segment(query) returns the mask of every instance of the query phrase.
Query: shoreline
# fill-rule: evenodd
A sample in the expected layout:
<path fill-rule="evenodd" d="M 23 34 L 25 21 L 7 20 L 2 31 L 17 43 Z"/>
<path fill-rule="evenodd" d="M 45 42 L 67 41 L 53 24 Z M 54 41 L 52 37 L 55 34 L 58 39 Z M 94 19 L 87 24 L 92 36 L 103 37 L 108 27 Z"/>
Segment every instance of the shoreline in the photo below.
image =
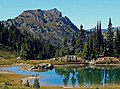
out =
<path fill-rule="evenodd" d="M 50 85 L 45 86 L 41 86 L 41 87 L 45 87 L 40 89 L 45 89 L 43 88 L 48 89 L 50 88 L 47 87 L 52 87 L 50 89 L 89 89 L 87 88 L 92 89 L 96 89 L 98 87 L 100 89 L 108 89 L 112 87 L 112 89 L 117 89 L 116 87 L 116 86 L 119 87 L 118 89 L 119 89 L 120 89 L 120 87 L 120 86 L 116 84 L 117 85 L 112 86 L 108 86 L 110 85 L 102 87 L 101 85 L 90 86 L 88 87 L 84 86 L 76 87 L 71 87 L 67 86 L 69 87 L 61 86 L 53 86 L 55 85 L 48 86 Z M 120 67 L 120 64 L 103 64 L 91 65 L 77 64 L 69 64 L 65 65 L 55 65 L 55 67 L 69 67 L 69 66 L 73 67 L 71 66 L 76 67 L 93 67 L 91 66 L 96 67 L 100 67 L 98 66 L 102 67 L 106 67 L 105 66 L 107 67 L 109 66 L 116 67 Z M 23 84 L 22 82 L 23 85 L 26 81 L 26 80 L 30 81 L 36 78 L 36 77 L 37 76 L 27 76 L 20 79 L 23 80 Z M 20 68 L 21 66 L 20 70 L 24 70 L 22 67 L 24 65 L 24 66 L 31 66 L 29 65 L 25 65 L 27 64 L 23 65 L 25 64 L 21 65 L 19 65 L 13 64 L 15 65 L 11 65 L 1 66 L 4 68 L 5 67 L 20 66 Z M 0 72 L 1 73 L 6 74 L 10 74 L 13 72 L 8 71 L 6 72 L 5 70 L 4 72 Z M 37 78 L 41 78 L 43 76 L 38 76 Z M 14 73 L 15 75 L 19 75 L 20 74 Z"/>
<path fill-rule="evenodd" d="M 4 70 L 0 70 L 0 73 L 3 74 L 17 74 L 15 73 L 10 71 Z"/>
<path fill-rule="evenodd" d="M 92 66 L 97 67 L 120 67 L 120 64 L 92 64 L 94 65 L 86 64 L 65 64 L 63 65 L 53 65 L 56 67 L 63 67 L 61 66 L 66 67 L 70 67 L 68 66 L 73 67 L 88 67 Z"/>
<path fill-rule="evenodd" d="M 22 84 L 26 84 L 27 81 L 29 81 L 33 80 L 37 78 L 38 79 L 41 77 L 39 76 L 35 77 L 37 76 L 31 76 L 29 77 L 21 78 Z"/>
<path fill-rule="evenodd" d="M 120 64 L 92 64 L 94 65 L 86 64 L 71 64 L 67 63 L 69 64 L 61 64 L 59 65 L 55 64 L 54 66 L 55 68 L 60 67 L 120 67 Z M 0 65 L 0 72 L 5 71 L 3 70 L 1 71 L 2 68 L 6 68 L 16 66 L 20 66 L 20 69 L 24 71 L 27 70 L 29 70 L 29 67 L 33 65 L 32 64 L 28 64 L 24 63 L 26 64 L 22 63 L 23 64 L 19 63 L 21 64 L 16 63 L 18 64 L 6 65 Z M 7 71 L 5 72 L 9 72 L 11 71 Z M 13 73 L 13 72 L 12 71 L 12 73 Z"/>

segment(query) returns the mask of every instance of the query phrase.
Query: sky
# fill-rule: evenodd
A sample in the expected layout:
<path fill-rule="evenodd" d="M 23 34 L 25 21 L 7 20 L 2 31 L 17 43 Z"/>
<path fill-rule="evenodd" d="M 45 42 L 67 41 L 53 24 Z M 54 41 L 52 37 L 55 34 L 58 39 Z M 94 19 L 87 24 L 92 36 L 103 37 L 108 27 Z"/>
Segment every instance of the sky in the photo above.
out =
<path fill-rule="evenodd" d="M 83 23 L 84 28 L 87 29 L 95 27 L 97 20 L 102 22 L 102 28 L 107 28 L 108 22 L 109 17 L 113 18 L 112 19 L 113 26 L 120 26 L 120 0 L 0 0 L 0 20 L 5 20 L 14 18 L 20 14 L 25 10 L 32 10 L 39 9 L 46 10 L 56 8 L 63 13 L 63 16 L 65 16 L 69 17 L 72 22 L 79 28 L 81 23 L 82 25 Z"/>

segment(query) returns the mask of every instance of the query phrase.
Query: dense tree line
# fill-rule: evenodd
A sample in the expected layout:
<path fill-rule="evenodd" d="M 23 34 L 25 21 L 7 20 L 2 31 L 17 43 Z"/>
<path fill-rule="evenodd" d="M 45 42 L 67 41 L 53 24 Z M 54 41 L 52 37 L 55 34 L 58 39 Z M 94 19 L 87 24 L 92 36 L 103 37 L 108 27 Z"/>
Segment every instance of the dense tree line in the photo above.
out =
<path fill-rule="evenodd" d="M 49 58 L 54 57 L 55 52 L 55 48 L 47 41 L 46 41 L 42 38 L 40 34 L 36 36 L 35 35 L 31 33 L 26 30 L 21 31 L 14 26 L 14 25 L 9 26 L 5 26 L 1 21 L 0 24 L 0 45 L 2 46 L 6 46 L 10 48 L 7 49 L 11 49 L 8 51 L 15 51 L 17 55 L 22 57 L 24 59 L 45 59 Z M 3 50 L 5 49 L 1 49 L 4 47 L 2 47 L 0 50 Z"/>
<path fill-rule="evenodd" d="M 101 25 L 101 21 L 97 22 L 97 24 L 94 29 L 92 29 L 89 31 L 87 31 L 83 29 L 83 25 L 80 26 L 80 30 L 78 34 L 77 39 L 72 39 L 75 37 L 72 37 L 71 41 L 72 41 L 70 45 L 67 45 L 68 41 L 67 43 L 66 37 L 63 39 L 66 39 L 62 42 L 64 43 L 64 48 L 60 49 L 56 51 L 56 57 L 61 56 L 70 55 L 72 54 L 77 55 L 83 58 L 84 59 L 88 60 L 97 59 L 97 58 L 102 56 L 103 57 L 107 56 L 112 57 L 120 57 L 120 32 L 118 27 L 116 31 L 115 29 L 113 32 L 112 21 L 111 23 L 111 18 L 109 18 L 109 20 L 107 32 L 102 32 Z"/>
<path fill-rule="evenodd" d="M 49 43 L 49 41 L 44 40 L 40 34 L 38 34 L 36 35 L 26 30 L 22 30 L 24 31 L 17 29 L 14 25 L 8 26 L 4 25 L 1 21 L 0 24 L 0 50 L 4 50 L 4 45 L 5 47 L 9 47 L 8 49 L 11 51 L 17 52 L 15 53 L 20 56 L 24 59 L 46 59 L 54 57 L 61 57 L 67 55 L 77 55 L 87 60 L 97 59 L 98 57 L 105 56 L 116 57 L 120 57 L 120 32 L 118 27 L 117 30 L 113 31 L 112 23 L 110 17 L 109 20 L 107 32 L 102 32 L 101 25 L 101 21 L 97 22 L 97 24 L 94 29 L 89 30 L 91 31 L 84 30 L 83 25 L 80 25 L 80 30 L 77 36 L 74 34 L 71 35 L 71 40 L 70 38 L 68 42 L 67 36 L 65 33 L 63 41 L 63 47 L 58 49 L 57 49 Z"/>

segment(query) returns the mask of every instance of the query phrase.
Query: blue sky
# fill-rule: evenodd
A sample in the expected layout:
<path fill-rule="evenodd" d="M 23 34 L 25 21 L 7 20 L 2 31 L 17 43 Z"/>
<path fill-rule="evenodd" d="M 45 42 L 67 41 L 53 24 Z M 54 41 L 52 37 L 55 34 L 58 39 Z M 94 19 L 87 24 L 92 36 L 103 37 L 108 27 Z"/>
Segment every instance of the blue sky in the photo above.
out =
<path fill-rule="evenodd" d="M 0 20 L 5 20 L 9 18 L 13 18 L 17 16 L 25 10 L 33 9 L 49 9 L 56 8 L 62 12 L 63 14 L 63 16 L 65 16 L 69 17 L 72 22 L 73 22 L 78 28 L 80 24 L 83 24 L 86 29 L 94 27 L 96 25 L 96 21 L 99 20 L 103 21 L 102 22 L 102 26 L 103 28 L 107 28 L 108 22 L 108 18 L 110 17 L 112 18 L 113 26 L 120 26 L 120 0 L 0 0 Z"/>

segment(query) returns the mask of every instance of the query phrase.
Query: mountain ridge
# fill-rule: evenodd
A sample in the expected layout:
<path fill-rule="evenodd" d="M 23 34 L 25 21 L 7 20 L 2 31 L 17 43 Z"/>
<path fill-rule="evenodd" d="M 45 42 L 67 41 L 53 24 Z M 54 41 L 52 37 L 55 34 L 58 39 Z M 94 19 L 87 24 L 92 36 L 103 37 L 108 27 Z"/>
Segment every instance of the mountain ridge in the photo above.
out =
<path fill-rule="evenodd" d="M 62 42 L 65 34 L 69 40 L 74 33 L 76 36 L 79 30 L 70 20 L 67 16 L 65 16 L 63 17 L 61 12 L 59 11 L 55 8 L 54 9 L 46 10 L 36 9 L 38 10 L 29 10 L 23 11 L 23 13 L 13 19 L 9 19 L 6 21 L 4 21 L 4 24 L 7 26 L 14 24 L 18 29 L 22 30 L 26 30 L 36 35 L 39 34 L 37 35 L 41 34 L 43 37 L 45 39 L 49 41 L 50 41 L 51 44 L 58 47 L 58 46 L 62 47 L 63 43 L 62 45 Z"/>

